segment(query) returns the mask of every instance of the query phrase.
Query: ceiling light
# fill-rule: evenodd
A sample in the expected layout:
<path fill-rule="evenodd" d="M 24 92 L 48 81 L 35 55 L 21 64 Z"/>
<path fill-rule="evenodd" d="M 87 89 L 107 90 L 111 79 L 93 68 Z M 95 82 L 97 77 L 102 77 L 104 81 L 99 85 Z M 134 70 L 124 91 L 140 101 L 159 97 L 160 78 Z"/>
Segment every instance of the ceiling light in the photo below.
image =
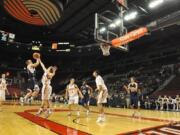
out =
<path fill-rule="evenodd" d="M 139 12 L 133 11 L 135 12 L 132 12 L 128 14 L 123 18 L 127 21 L 137 18 L 136 17 L 138 13 Z"/>
<path fill-rule="evenodd" d="M 99 31 L 100 33 L 104 33 L 106 30 L 105 26 L 104 28 L 103 26 Z"/>
<path fill-rule="evenodd" d="M 163 0 L 156 0 L 152 1 L 149 5 L 149 8 L 154 8 L 163 3 L 165 1 Z"/>
<path fill-rule="evenodd" d="M 120 25 L 121 21 L 121 19 L 116 19 L 118 20 L 115 20 L 114 24 L 115 22 L 115 25 Z"/>
<path fill-rule="evenodd" d="M 116 27 L 115 23 L 112 23 L 108 26 L 111 28 L 115 28 Z"/>

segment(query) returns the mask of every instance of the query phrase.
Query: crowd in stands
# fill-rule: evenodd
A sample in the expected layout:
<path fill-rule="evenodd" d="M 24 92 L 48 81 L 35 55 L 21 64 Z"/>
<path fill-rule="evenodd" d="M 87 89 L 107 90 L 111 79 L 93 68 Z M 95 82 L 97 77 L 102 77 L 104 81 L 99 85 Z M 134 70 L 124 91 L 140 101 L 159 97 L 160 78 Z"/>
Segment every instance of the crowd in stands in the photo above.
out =
<path fill-rule="evenodd" d="M 122 89 L 124 85 L 127 85 L 130 77 L 133 76 L 135 77 L 137 82 L 139 85 L 139 87 L 143 93 L 143 94 L 147 94 L 152 92 L 155 90 L 164 83 L 164 81 L 168 79 L 173 73 L 174 75 L 174 71 L 172 67 L 164 66 L 162 67 L 158 67 L 150 68 L 152 67 L 144 68 L 142 67 L 134 71 L 131 71 L 125 74 L 117 75 L 113 75 L 110 77 L 108 77 L 107 82 L 109 90 L 112 93 L 114 93 L 114 91 L 118 91 L 118 94 L 121 89 Z"/>
<path fill-rule="evenodd" d="M 150 68 L 140 68 L 134 71 L 131 71 L 125 74 L 117 75 L 110 77 L 108 77 L 107 82 L 109 89 L 110 99 L 109 97 L 109 102 L 108 106 L 115 107 L 123 107 L 130 108 L 130 97 L 123 88 L 124 86 L 128 84 L 128 79 L 130 76 L 134 76 L 139 85 L 139 107 L 146 109 L 167 110 L 179 111 L 179 108 L 180 104 L 178 94 L 176 97 L 172 97 L 167 95 L 159 96 L 159 98 L 157 97 L 151 97 L 151 94 L 155 91 L 169 78 L 173 75 L 177 75 L 180 73 L 179 70 L 179 66 L 177 65 L 166 65 L 168 66 L 163 66 L 160 68 L 156 67 Z"/>

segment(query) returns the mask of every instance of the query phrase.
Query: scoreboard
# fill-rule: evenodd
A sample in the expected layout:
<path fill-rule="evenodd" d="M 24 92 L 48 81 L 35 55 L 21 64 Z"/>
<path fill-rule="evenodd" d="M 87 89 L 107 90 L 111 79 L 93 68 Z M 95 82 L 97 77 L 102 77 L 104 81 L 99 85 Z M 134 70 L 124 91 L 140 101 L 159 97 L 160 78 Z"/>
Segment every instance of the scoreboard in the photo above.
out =
<path fill-rule="evenodd" d="M 9 42 L 14 42 L 15 36 L 15 34 L 7 32 L 0 30 L 0 41 Z"/>

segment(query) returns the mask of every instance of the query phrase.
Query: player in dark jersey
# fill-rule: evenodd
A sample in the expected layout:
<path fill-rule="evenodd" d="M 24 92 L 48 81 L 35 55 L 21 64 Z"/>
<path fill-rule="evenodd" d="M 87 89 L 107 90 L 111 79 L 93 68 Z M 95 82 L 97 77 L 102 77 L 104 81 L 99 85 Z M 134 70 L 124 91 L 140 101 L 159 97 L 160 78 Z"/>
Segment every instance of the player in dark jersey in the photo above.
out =
<path fill-rule="evenodd" d="M 93 90 L 89 85 L 88 86 L 86 81 L 85 81 L 84 80 L 80 89 L 82 94 L 84 98 L 82 99 L 82 103 L 83 107 L 87 110 L 86 114 L 88 115 L 89 113 L 89 109 L 90 97 L 92 93 L 92 89 Z"/>
<path fill-rule="evenodd" d="M 32 96 L 33 90 L 34 90 L 36 85 L 37 85 L 36 74 L 36 69 L 35 69 L 39 64 L 40 63 L 39 58 L 38 60 L 37 58 L 35 63 L 32 62 L 32 60 L 27 60 L 26 63 L 27 67 L 26 70 L 27 68 L 28 80 L 27 89 L 28 93 L 26 94 L 24 98 L 24 102 L 26 102 L 28 98 L 30 98 Z"/>
<path fill-rule="evenodd" d="M 128 86 L 128 89 L 130 93 L 131 107 L 133 109 L 137 109 L 138 107 L 138 85 L 135 81 L 134 77 L 131 77 L 130 80 L 130 82 Z M 132 116 L 135 117 L 136 117 L 137 112 L 135 111 Z M 139 114 L 139 118 L 140 116 L 140 112 L 138 112 Z"/>
<path fill-rule="evenodd" d="M 138 85 L 135 81 L 133 77 L 130 78 L 130 84 L 129 82 L 128 88 L 130 92 L 131 106 L 131 108 L 138 108 Z"/>

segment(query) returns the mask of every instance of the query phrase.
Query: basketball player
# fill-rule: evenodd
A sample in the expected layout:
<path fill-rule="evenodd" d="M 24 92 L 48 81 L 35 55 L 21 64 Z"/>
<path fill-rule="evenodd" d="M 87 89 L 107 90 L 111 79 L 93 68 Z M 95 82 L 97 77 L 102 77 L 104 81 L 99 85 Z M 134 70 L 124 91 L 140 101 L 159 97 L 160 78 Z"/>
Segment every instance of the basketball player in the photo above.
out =
<path fill-rule="evenodd" d="M 26 62 L 27 66 L 28 80 L 28 84 L 27 89 L 28 93 L 26 94 L 24 98 L 24 102 L 26 102 L 28 98 L 30 98 L 32 95 L 33 91 L 35 87 L 36 84 L 37 86 L 36 73 L 36 69 L 35 68 L 39 65 L 40 61 L 39 59 L 36 59 L 36 63 L 33 63 L 32 60 L 27 60 Z"/>
<path fill-rule="evenodd" d="M 71 77 L 70 82 L 67 86 L 66 89 L 65 98 L 68 99 L 68 105 L 69 111 L 68 116 L 71 116 L 72 114 L 72 107 L 76 107 L 77 111 L 77 115 L 78 117 L 80 116 L 79 107 L 79 95 L 82 99 L 83 97 L 83 96 L 77 85 L 75 84 L 75 80 L 76 79 L 72 78 Z"/>
<path fill-rule="evenodd" d="M 131 108 L 133 109 L 135 109 L 139 108 L 138 101 L 138 84 L 136 83 L 134 78 L 132 76 L 130 79 L 130 83 L 128 85 L 128 89 L 130 92 L 130 96 L 131 102 L 130 100 L 131 104 Z M 133 115 L 131 116 L 136 117 L 136 113 L 139 113 L 140 116 L 140 113 L 135 111 L 134 111 Z"/>
<path fill-rule="evenodd" d="M 82 99 L 82 103 L 83 107 L 87 110 L 86 113 L 88 115 L 90 110 L 89 109 L 90 97 L 92 93 L 93 89 L 88 85 L 86 81 L 83 81 L 83 83 L 80 89 L 82 94 L 84 98 Z"/>
<path fill-rule="evenodd" d="M 7 83 L 5 78 L 5 74 L 2 74 L 2 78 L 0 78 L 0 110 L 1 112 L 2 101 L 3 103 L 6 99 L 5 98 L 5 93 L 6 91 L 8 95 L 9 93 L 7 87 Z"/>
<path fill-rule="evenodd" d="M 176 105 L 176 110 L 179 111 L 180 105 L 180 99 L 179 95 L 176 95 L 175 101 Z"/>
<path fill-rule="evenodd" d="M 104 104 L 108 103 L 107 102 L 108 94 L 108 90 L 106 86 L 102 77 L 100 76 L 98 71 L 96 69 L 93 73 L 94 78 L 95 76 L 96 88 L 97 86 L 96 91 L 98 91 L 97 101 L 97 105 L 99 110 L 99 117 L 97 118 L 97 122 L 103 122 L 105 121 L 104 108 Z"/>
<path fill-rule="evenodd" d="M 41 81 L 42 81 L 43 86 L 42 87 L 42 92 L 41 90 L 42 98 L 41 96 L 42 100 L 42 103 L 40 108 L 37 114 L 38 115 L 39 115 L 44 112 L 45 112 L 45 106 L 46 108 L 46 118 L 48 118 L 49 117 L 51 113 L 50 106 L 50 98 L 52 91 L 51 81 L 52 79 L 55 75 L 57 68 L 58 67 L 49 66 L 51 67 L 46 68 L 44 64 L 43 64 L 41 60 L 39 60 L 40 62 L 40 64 L 44 72 L 43 76 Z"/>

